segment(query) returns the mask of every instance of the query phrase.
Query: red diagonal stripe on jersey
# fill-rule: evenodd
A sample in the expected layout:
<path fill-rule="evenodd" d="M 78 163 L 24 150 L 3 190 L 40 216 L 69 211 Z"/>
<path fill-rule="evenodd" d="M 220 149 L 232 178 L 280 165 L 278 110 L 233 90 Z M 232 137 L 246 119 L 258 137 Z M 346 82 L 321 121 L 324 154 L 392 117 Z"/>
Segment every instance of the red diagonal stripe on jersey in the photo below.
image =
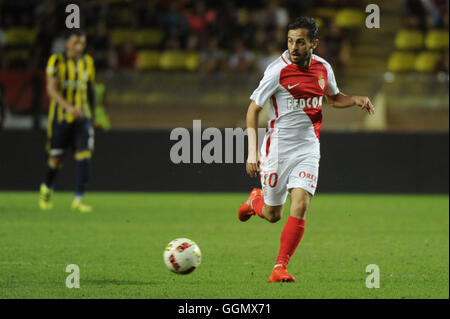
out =
<path fill-rule="evenodd" d="M 272 101 L 275 111 L 275 115 L 276 117 L 271 121 L 271 125 L 272 129 L 274 127 L 274 123 L 275 121 L 279 116 L 278 111 L 278 107 L 276 99 L 274 95 L 271 97 Z"/>
<path fill-rule="evenodd" d="M 275 112 L 275 118 L 271 120 L 270 125 L 270 133 L 268 138 L 266 142 L 266 158 L 268 155 L 270 146 L 271 138 L 273 132 L 274 126 L 274 124 L 279 115 L 278 112 L 278 107 L 275 96 L 273 96 L 271 97 L 272 101 L 272 104 L 274 108 Z"/>
<path fill-rule="evenodd" d="M 307 114 L 311 121 L 313 125 L 315 134 L 317 138 L 318 139 L 319 139 L 320 131 L 322 123 L 322 114 L 321 109 L 306 109 L 305 107 L 305 113 Z"/>
<path fill-rule="evenodd" d="M 270 142 L 273 131 L 273 129 L 270 129 L 270 133 L 268 138 L 266 142 L 266 158 L 268 155 L 270 146 Z"/>

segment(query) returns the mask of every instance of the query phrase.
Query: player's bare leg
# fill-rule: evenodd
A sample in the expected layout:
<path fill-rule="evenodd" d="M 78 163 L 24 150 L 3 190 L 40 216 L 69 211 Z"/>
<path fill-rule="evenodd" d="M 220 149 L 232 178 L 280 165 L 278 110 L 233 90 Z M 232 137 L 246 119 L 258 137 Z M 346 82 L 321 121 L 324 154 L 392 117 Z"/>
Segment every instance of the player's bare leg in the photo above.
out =
<path fill-rule="evenodd" d="M 305 220 L 306 218 L 306 214 L 309 207 L 312 196 L 310 193 L 303 189 L 299 188 L 295 188 L 290 191 L 291 195 L 291 199 L 290 216 L 301 219 Z"/>
<path fill-rule="evenodd" d="M 281 234 L 280 241 L 280 249 L 273 272 L 269 278 L 269 282 L 295 282 L 295 278 L 287 272 L 287 266 L 299 243 L 303 235 L 305 227 L 305 219 L 312 195 L 300 188 L 295 188 L 291 190 L 291 200 L 290 215 Z"/>

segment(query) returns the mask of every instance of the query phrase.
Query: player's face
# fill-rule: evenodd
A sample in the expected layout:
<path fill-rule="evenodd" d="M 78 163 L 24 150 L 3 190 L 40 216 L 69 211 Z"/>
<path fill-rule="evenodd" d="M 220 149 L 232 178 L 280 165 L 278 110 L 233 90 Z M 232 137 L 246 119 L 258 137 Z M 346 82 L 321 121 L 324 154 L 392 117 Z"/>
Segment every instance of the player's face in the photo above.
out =
<path fill-rule="evenodd" d="M 288 49 L 290 57 L 290 60 L 294 63 L 303 67 L 306 66 L 309 62 L 313 51 L 318 43 L 318 39 L 311 42 L 308 36 L 308 29 L 302 29 L 289 30 L 287 35 L 288 41 Z"/>
<path fill-rule="evenodd" d="M 72 55 L 78 57 L 82 54 L 86 46 L 86 36 L 82 35 L 83 36 L 73 35 L 67 40 L 66 44 L 68 52 Z"/>

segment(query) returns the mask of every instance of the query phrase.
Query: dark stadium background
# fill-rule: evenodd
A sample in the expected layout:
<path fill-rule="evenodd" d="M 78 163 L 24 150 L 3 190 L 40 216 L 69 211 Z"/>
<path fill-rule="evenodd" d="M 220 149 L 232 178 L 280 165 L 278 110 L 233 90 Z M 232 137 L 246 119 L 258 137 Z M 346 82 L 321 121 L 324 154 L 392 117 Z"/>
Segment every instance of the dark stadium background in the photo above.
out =
<path fill-rule="evenodd" d="M 316 17 L 320 27 L 320 44 L 317 53 L 332 63 L 341 92 L 356 95 L 369 95 L 378 113 L 371 118 L 356 108 L 336 110 L 324 105 L 321 140 L 322 156 L 318 192 L 448 193 L 448 114 L 449 110 L 448 43 L 448 1 L 332 1 L 214 1 L 162 0 L 152 1 L 110 0 L 106 1 L 76 1 L 81 11 L 81 25 L 88 35 L 88 51 L 95 59 L 98 79 L 107 87 L 107 111 L 111 124 L 111 130 L 97 130 L 92 176 L 87 190 L 142 191 L 246 191 L 259 183 L 246 177 L 244 164 L 172 164 L 168 153 L 174 142 L 169 140 L 170 131 L 178 126 L 191 129 L 194 118 L 201 120 L 203 129 L 208 127 L 227 128 L 245 127 L 244 119 L 251 92 L 256 87 L 266 65 L 286 48 L 286 23 L 300 14 Z M 45 64 L 50 54 L 63 48 L 62 32 L 65 28 L 65 7 L 71 1 L 5 1 L 0 2 L 0 190 L 38 190 L 45 164 L 45 129 L 48 98 L 45 92 Z M 72 190 L 74 181 L 74 164 L 70 154 L 55 187 L 59 190 Z M 381 29 L 365 28 L 365 6 L 377 2 L 381 11 Z"/>

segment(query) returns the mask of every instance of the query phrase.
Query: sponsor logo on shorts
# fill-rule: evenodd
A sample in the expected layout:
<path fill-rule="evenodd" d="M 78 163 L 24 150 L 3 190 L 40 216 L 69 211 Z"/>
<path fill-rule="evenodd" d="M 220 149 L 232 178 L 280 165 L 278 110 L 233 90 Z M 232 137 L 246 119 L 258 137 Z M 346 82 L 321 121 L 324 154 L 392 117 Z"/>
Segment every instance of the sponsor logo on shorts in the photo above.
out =
<path fill-rule="evenodd" d="M 317 177 L 314 175 L 310 173 L 304 172 L 306 171 L 302 171 L 299 173 L 299 177 L 303 179 L 307 179 L 313 181 L 311 182 L 317 183 Z"/>

